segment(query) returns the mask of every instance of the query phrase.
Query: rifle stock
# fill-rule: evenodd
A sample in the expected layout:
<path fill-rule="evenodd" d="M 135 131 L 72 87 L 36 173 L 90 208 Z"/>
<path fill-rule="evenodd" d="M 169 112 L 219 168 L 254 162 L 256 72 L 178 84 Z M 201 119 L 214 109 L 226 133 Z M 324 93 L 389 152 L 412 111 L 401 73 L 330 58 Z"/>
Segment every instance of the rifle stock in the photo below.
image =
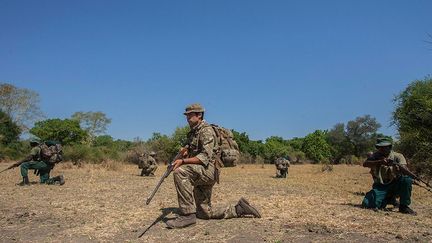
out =
<path fill-rule="evenodd" d="M 165 178 L 167 178 L 172 171 L 174 167 L 173 162 L 178 159 L 182 157 L 183 157 L 184 152 L 187 150 L 187 146 L 183 148 L 179 151 L 179 152 L 174 158 L 168 165 L 167 169 L 162 176 L 158 182 L 156 186 L 153 190 L 149 197 L 148 197 L 146 201 L 146 205 L 148 205 L 151 201 L 154 196 L 163 182 Z"/>

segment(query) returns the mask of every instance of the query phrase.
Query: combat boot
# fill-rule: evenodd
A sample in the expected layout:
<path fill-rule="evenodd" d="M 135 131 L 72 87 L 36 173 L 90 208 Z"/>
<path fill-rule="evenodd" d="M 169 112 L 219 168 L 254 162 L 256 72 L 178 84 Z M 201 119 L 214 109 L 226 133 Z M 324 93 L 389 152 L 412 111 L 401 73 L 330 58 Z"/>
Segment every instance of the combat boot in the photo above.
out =
<path fill-rule="evenodd" d="M 235 207 L 236 211 L 238 217 L 245 216 L 253 216 L 257 218 L 261 218 L 261 216 L 258 210 L 249 204 L 249 203 L 246 199 L 242 197 L 239 201 Z"/>
<path fill-rule="evenodd" d="M 399 210 L 400 213 L 413 215 L 414 216 L 418 214 L 413 210 L 407 206 L 405 205 L 400 205 Z"/>
<path fill-rule="evenodd" d="M 58 176 L 56 176 L 52 178 L 53 183 L 48 183 L 51 184 L 56 184 L 57 181 L 59 185 L 61 185 L 65 184 L 64 176 L 62 175 Z"/>
<path fill-rule="evenodd" d="M 59 175 L 61 176 L 58 176 L 58 181 L 60 185 L 64 185 L 65 184 L 65 180 L 63 175 Z"/>
<path fill-rule="evenodd" d="M 28 176 L 24 176 L 22 182 L 21 182 L 16 185 L 23 186 L 29 186 L 30 185 Z"/>
<path fill-rule="evenodd" d="M 180 216 L 175 219 L 168 220 L 166 223 L 167 227 L 167 228 L 171 229 L 178 228 L 183 228 L 196 223 L 196 215 L 197 214 L 193 213 L 191 214 Z"/>

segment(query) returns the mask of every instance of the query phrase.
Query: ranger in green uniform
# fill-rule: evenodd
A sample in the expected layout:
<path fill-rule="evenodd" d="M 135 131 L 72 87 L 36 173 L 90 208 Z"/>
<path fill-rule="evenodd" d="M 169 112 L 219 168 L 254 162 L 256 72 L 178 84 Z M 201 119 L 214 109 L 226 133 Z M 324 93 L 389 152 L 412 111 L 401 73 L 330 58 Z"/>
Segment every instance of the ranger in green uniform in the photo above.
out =
<path fill-rule="evenodd" d="M 45 184 L 56 184 L 57 181 L 61 186 L 65 183 L 63 175 L 57 176 L 50 179 L 49 174 L 53 167 L 50 163 L 46 161 L 42 161 L 41 156 L 41 149 L 38 142 L 34 140 L 30 141 L 30 145 L 32 148 L 30 154 L 25 158 L 19 162 L 20 165 L 21 175 L 23 179 L 21 183 L 17 184 L 21 186 L 29 185 L 28 170 L 30 169 L 37 170 L 39 174 L 40 178 L 40 183 Z"/>
<path fill-rule="evenodd" d="M 411 194 L 413 181 L 411 177 L 404 175 L 398 170 L 398 166 L 402 166 L 407 166 L 405 158 L 402 154 L 394 152 L 392 149 L 392 140 L 389 138 L 378 138 L 376 145 L 377 151 L 363 163 L 363 166 L 370 168 L 374 180 L 373 189 L 366 194 L 361 205 L 366 208 L 379 209 L 385 208 L 387 204 L 394 200 L 395 196 L 400 196 L 400 201 L 399 212 L 407 214 L 416 215 L 416 212 L 409 208 L 411 201 Z M 392 163 L 398 164 L 397 166 Z"/>
<path fill-rule="evenodd" d="M 173 172 L 175 185 L 177 192 L 179 207 L 182 214 L 175 219 L 169 220 L 166 223 L 168 228 L 182 228 L 196 223 L 196 218 L 207 219 L 226 219 L 248 215 L 259 218 L 261 216 L 257 209 L 251 206 L 246 199 L 242 198 L 235 204 L 219 207 L 214 207 L 211 202 L 212 189 L 219 177 L 219 170 L 222 162 L 217 158 L 217 154 L 219 147 L 216 141 L 216 136 L 212 127 L 204 119 L 204 108 L 199 104 L 192 104 L 186 108 L 185 114 L 191 130 L 189 133 L 186 144 L 187 150 L 182 159 L 175 160 Z"/>

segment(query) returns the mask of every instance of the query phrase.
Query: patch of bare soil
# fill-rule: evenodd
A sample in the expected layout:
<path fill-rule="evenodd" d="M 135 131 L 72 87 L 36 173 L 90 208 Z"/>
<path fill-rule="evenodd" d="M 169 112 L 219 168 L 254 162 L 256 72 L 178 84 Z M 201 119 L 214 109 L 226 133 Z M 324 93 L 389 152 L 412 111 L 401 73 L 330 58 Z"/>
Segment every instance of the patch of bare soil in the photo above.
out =
<path fill-rule="evenodd" d="M 260 209 L 263 217 L 259 219 L 243 218 L 224 220 L 199 220 L 195 226 L 182 229 L 170 230 L 165 228 L 164 220 L 175 217 L 177 210 L 177 202 L 175 190 L 171 175 L 163 184 L 150 205 L 145 206 L 145 200 L 157 182 L 164 169 L 161 165 L 154 177 L 140 177 L 138 168 L 132 165 L 123 165 L 110 169 L 104 166 L 86 165 L 80 168 L 76 168 L 65 162 L 55 168 L 51 175 L 65 174 L 66 184 L 62 186 L 52 186 L 35 184 L 24 187 L 14 186 L 20 179 L 19 170 L 15 169 L 0 174 L 0 242 L 7 242 L 323 242 L 385 242 L 414 241 L 425 242 L 432 241 L 432 194 L 419 187 L 413 189 L 412 208 L 418 212 L 418 216 L 403 215 L 394 210 L 376 212 L 360 208 L 360 204 L 364 195 L 371 187 L 371 177 L 367 169 L 357 166 L 336 165 L 331 172 L 321 172 L 321 165 L 293 165 L 286 180 L 273 178 L 275 171 L 273 165 L 248 165 L 222 169 L 221 183 L 214 187 L 213 204 L 235 203 L 242 195 Z M 0 169 L 6 168 L 9 164 L 1 163 Z M 38 178 L 32 175 L 31 180 L 37 182 Z M 137 237 L 145 231 L 144 236 Z"/>

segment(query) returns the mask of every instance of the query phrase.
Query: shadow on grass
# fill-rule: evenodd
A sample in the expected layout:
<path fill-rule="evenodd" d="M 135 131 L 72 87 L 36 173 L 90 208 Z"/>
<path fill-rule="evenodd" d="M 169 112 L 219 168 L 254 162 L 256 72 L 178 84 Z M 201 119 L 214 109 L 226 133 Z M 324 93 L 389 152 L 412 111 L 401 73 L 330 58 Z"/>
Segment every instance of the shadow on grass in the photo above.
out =
<path fill-rule="evenodd" d="M 141 238 L 148 230 L 161 221 L 167 222 L 166 221 L 166 216 L 170 214 L 170 213 L 174 213 L 179 214 L 179 209 L 177 208 L 170 207 L 168 208 L 163 208 L 159 210 L 163 213 L 156 219 L 156 220 L 141 233 L 138 237 L 139 238 Z"/>
<path fill-rule="evenodd" d="M 339 205 L 349 206 L 357 208 L 359 208 L 363 209 L 363 208 L 362 204 L 347 203 L 342 203 Z"/>

